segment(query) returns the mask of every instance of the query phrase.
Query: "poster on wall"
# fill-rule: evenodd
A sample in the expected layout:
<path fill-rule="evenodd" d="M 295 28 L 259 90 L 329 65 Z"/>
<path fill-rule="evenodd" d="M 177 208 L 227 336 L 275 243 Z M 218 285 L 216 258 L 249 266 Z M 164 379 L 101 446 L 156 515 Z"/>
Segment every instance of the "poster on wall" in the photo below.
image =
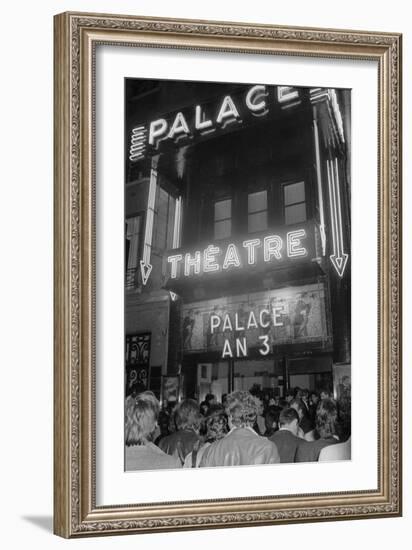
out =
<path fill-rule="evenodd" d="M 221 357 L 247 357 L 249 349 L 258 349 L 260 356 L 268 355 L 275 345 L 316 342 L 326 342 L 329 336 L 326 317 L 324 289 L 322 285 L 315 284 L 302 287 L 291 287 L 268 291 L 185 304 L 182 315 L 183 348 L 185 353 L 196 352 L 221 351 Z"/>

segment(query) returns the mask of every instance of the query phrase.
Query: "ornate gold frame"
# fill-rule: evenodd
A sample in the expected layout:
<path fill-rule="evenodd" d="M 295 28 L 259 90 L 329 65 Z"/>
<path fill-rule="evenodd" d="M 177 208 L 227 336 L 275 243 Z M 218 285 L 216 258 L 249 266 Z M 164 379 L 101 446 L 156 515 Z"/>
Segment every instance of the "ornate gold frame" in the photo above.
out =
<path fill-rule="evenodd" d="M 280 523 L 392 516 L 401 515 L 401 139 L 401 38 L 399 34 L 283 27 L 222 22 L 181 20 L 79 13 L 66 13 L 55 16 L 55 270 L 54 465 L 54 532 L 64 537 L 276 524 Z M 97 507 L 95 503 L 94 454 L 94 330 L 95 301 L 94 294 L 94 207 L 93 62 L 95 45 L 104 43 L 249 53 L 279 54 L 373 60 L 378 61 L 379 134 L 378 138 L 379 224 L 379 420 L 379 487 L 377 491 L 282 497 L 264 497 L 149 505 Z"/>

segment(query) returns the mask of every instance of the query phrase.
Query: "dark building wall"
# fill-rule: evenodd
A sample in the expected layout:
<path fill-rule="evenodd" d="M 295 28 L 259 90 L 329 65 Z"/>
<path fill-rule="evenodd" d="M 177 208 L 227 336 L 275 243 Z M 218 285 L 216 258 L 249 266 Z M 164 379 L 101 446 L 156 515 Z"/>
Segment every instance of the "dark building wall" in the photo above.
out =
<path fill-rule="evenodd" d="M 126 334 L 151 333 L 150 354 L 150 366 L 161 366 L 163 374 L 166 374 L 168 350 L 169 326 L 169 314 L 170 308 L 169 293 L 159 291 L 144 295 L 134 294 L 128 294 L 125 318 L 125 330 Z"/>

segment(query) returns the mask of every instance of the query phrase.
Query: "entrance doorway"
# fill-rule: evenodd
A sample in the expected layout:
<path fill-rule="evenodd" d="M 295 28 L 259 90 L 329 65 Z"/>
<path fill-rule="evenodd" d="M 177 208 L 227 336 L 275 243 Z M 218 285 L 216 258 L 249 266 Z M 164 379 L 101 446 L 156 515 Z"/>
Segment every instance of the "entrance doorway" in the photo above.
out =
<path fill-rule="evenodd" d="M 323 390 L 328 390 L 332 395 L 333 391 L 333 379 L 332 372 L 323 372 L 321 373 L 297 374 L 289 375 L 289 388 L 294 388 L 298 387 L 302 389 L 307 389 L 311 392 L 312 391 L 319 393 Z"/>

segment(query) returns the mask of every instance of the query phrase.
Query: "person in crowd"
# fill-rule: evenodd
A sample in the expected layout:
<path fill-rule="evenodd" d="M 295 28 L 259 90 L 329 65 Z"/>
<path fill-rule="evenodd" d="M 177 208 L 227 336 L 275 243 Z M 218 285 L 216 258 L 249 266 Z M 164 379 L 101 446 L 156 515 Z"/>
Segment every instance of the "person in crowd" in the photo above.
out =
<path fill-rule="evenodd" d="M 304 405 L 301 399 L 295 399 L 290 403 L 290 407 L 296 410 L 299 417 L 299 425 L 298 436 L 308 441 L 313 441 L 315 438 L 314 426 L 312 423 Z"/>
<path fill-rule="evenodd" d="M 263 410 L 266 411 L 269 406 L 270 402 L 270 394 L 266 392 L 263 395 L 262 400 L 263 406 Z"/>
<path fill-rule="evenodd" d="M 200 411 L 197 402 L 191 399 L 186 399 L 179 404 L 176 409 L 174 418 L 177 431 L 161 439 L 158 446 L 166 453 L 179 459 L 181 464 L 183 464 L 186 456 L 192 451 L 195 444 L 200 439 L 199 434 L 201 419 Z"/>
<path fill-rule="evenodd" d="M 168 429 L 169 435 L 176 431 L 175 420 L 175 412 L 178 404 L 175 395 L 169 395 L 165 401 L 165 407 L 162 409 L 168 417 L 169 421 L 168 425 Z"/>
<path fill-rule="evenodd" d="M 307 389 L 303 389 L 301 392 L 301 400 L 303 405 L 306 410 L 306 414 L 310 417 L 310 409 L 309 396 L 309 392 Z"/>
<path fill-rule="evenodd" d="M 295 387 L 293 390 L 293 393 L 294 399 L 301 399 L 303 390 L 299 387 Z"/>
<path fill-rule="evenodd" d="M 225 394 L 222 394 L 222 405 L 224 409 L 226 406 L 227 398 L 228 394 L 227 393 L 223 393 Z"/>
<path fill-rule="evenodd" d="M 275 396 L 270 398 L 269 401 L 268 406 L 270 406 L 274 407 L 280 411 L 283 408 L 281 404 L 281 400 L 279 395 L 275 395 Z"/>
<path fill-rule="evenodd" d="M 279 412 L 284 408 L 289 407 L 291 400 L 287 401 L 286 399 L 281 398 L 279 402 L 279 406 L 280 408 Z"/>
<path fill-rule="evenodd" d="M 297 436 L 299 427 L 299 416 L 297 412 L 294 408 L 290 407 L 282 410 L 279 417 L 279 430 L 274 433 L 269 439 L 276 444 L 279 454 L 281 463 L 290 463 L 295 461 L 297 450 L 300 444 L 303 440 Z"/>
<path fill-rule="evenodd" d="M 275 406 L 269 406 L 266 411 L 265 416 L 265 431 L 263 435 L 268 438 L 269 438 L 278 430 L 279 412 Z"/>
<path fill-rule="evenodd" d="M 258 398 L 256 398 L 258 403 L 258 410 L 256 420 L 254 425 L 253 428 L 259 435 L 264 435 L 266 430 L 265 418 L 264 413 L 264 406 L 262 401 Z"/>
<path fill-rule="evenodd" d="M 159 411 L 159 403 L 152 392 L 144 392 L 137 395 L 134 401 L 128 400 L 126 406 L 125 439 L 125 462 L 126 470 L 144 470 L 167 469 L 177 468 L 181 467 L 180 461 L 175 458 L 168 455 L 152 443 L 157 424 L 157 418 Z"/>
<path fill-rule="evenodd" d="M 227 466 L 280 463 L 279 455 L 275 444 L 264 437 L 257 434 L 253 429 L 258 412 L 259 404 L 255 397 L 246 391 L 236 391 L 228 395 L 226 409 L 230 431 L 225 437 L 211 444 L 205 451 L 200 462 L 200 467 Z"/>
<path fill-rule="evenodd" d="M 158 420 L 158 424 L 160 432 L 160 433 L 154 441 L 155 445 L 159 445 L 160 440 L 165 437 L 169 435 L 170 435 L 170 413 L 166 410 L 168 409 L 163 409 L 159 411 Z"/>
<path fill-rule="evenodd" d="M 285 399 L 287 406 L 290 406 L 290 404 L 293 400 L 295 398 L 294 391 L 293 389 L 288 389 L 285 394 Z"/>
<path fill-rule="evenodd" d="M 320 398 L 321 400 L 328 399 L 332 399 L 333 394 L 332 393 L 329 389 L 325 388 L 323 388 L 320 393 Z"/>
<path fill-rule="evenodd" d="M 351 433 L 351 384 L 349 376 L 345 375 L 342 379 L 341 384 L 339 384 L 339 396 L 337 404 L 338 408 L 338 415 L 340 427 L 340 437 L 342 440 L 346 440 L 350 437 Z"/>
<path fill-rule="evenodd" d="M 200 403 L 200 413 L 207 417 L 210 407 L 216 404 L 216 398 L 214 394 L 209 393 L 205 396 L 205 400 Z"/>
<path fill-rule="evenodd" d="M 342 460 L 351 460 L 351 436 L 346 441 L 324 447 L 320 452 L 318 460 L 320 462 L 328 462 Z"/>
<path fill-rule="evenodd" d="M 316 430 L 320 438 L 312 442 L 302 441 L 297 450 L 296 457 L 296 462 L 310 462 L 318 460 L 320 452 L 323 448 L 340 442 L 336 434 L 337 412 L 337 407 L 335 401 L 331 399 L 323 399 L 319 404 L 316 413 Z"/>
<path fill-rule="evenodd" d="M 196 442 L 193 449 L 186 457 L 183 467 L 190 468 L 198 467 L 204 452 L 212 443 L 221 439 L 229 432 L 227 416 L 222 405 L 211 405 L 208 416 L 204 419 L 205 429 L 205 435 L 203 440 Z"/>
<path fill-rule="evenodd" d="M 313 425 L 315 424 L 315 419 L 317 406 L 319 402 L 319 395 L 314 391 L 312 391 L 309 396 L 309 415 Z"/>

